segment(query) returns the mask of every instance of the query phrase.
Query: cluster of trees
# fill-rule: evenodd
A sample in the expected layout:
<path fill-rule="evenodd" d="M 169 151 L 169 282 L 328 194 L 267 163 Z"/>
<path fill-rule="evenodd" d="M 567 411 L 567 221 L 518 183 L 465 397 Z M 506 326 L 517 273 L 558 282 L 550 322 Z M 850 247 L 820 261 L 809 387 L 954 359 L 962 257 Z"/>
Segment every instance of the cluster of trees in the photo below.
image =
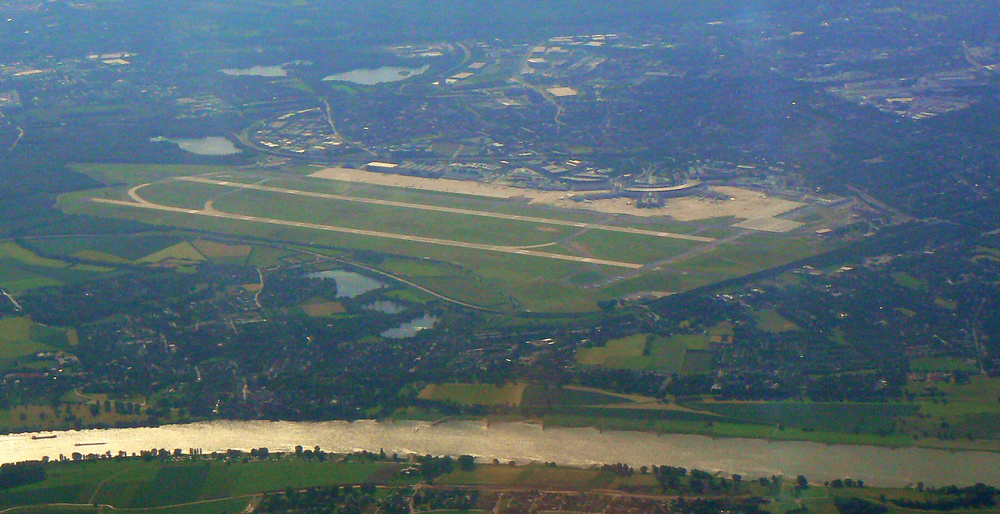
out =
<path fill-rule="evenodd" d="M 605 464 L 601 466 L 601 470 L 605 472 L 611 473 L 623 478 L 631 476 L 635 474 L 635 469 L 626 464 L 622 463 L 617 463 L 613 464 Z"/>
<path fill-rule="evenodd" d="M 742 475 L 735 474 L 728 478 L 714 475 L 704 471 L 696 469 L 689 470 L 683 467 L 667 466 L 652 466 L 652 472 L 664 493 L 672 492 L 700 494 L 722 492 L 740 488 L 742 481 Z M 768 485 L 763 481 L 761 485 Z"/>
<path fill-rule="evenodd" d="M 417 458 L 417 463 L 419 467 L 420 476 L 429 481 L 440 476 L 453 472 L 455 465 L 455 461 L 449 456 L 439 457 L 427 454 Z"/>
<path fill-rule="evenodd" d="M 892 499 L 891 503 L 904 508 L 922 510 L 949 511 L 959 509 L 971 509 L 996 506 L 996 497 L 1000 492 L 997 488 L 978 483 L 972 486 L 961 488 L 952 485 L 935 491 L 944 497 L 931 498 L 922 501 L 904 498 Z"/>
<path fill-rule="evenodd" d="M 43 481 L 47 478 L 44 463 L 31 461 L 25 461 L 27 462 L 7 463 L 0 465 L 0 490 Z"/>

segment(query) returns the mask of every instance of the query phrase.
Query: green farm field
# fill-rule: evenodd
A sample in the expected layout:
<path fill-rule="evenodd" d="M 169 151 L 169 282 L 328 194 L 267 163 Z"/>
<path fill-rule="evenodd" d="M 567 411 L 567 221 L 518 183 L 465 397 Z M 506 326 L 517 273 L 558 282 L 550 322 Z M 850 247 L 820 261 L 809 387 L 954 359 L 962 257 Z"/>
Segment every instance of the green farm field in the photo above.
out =
<path fill-rule="evenodd" d="M 57 286 L 100 276 L 109 270 L 105 268 L 72 263 L 40 256 L 31 249 L 13 242 L 0 242 L 0 287 L 5 289 L 15 294 L 42 287 Z"/>
<path fill-rule="evenodd" d="M 215 167 L 77 165 L 78 169 L 110 184 L 125 184 L 116 192 L 73 193 L 62 197 L 59 204 L 66 212 L 131 219 L 151 224 L 349 250 L 364 250 L 427 261 L 428 266 L 440 265 L 444 273 L 409 270 L 396 259 L 385 270 L 445 296 L 488 308 L 557 312 L 596 311 L 598 302 L 641 292 L 672 293 L 774 266 L 823 251 L 823 245 L 803 235 L 752 233 L 728 227 L 731 218 L 716 218 L 698 222 L 681 222 L 667 218 L 636 218 L 531 204 L 521 199 L 503 199 L 323 180 L 290 173 L 265 173 Z"/>
<path fill-rule="evenodd" d="M 64 349 L 70 344 L 69 338 L 76 335 L 70 336 L 67 330 L 48 327 L 35 323 L 28 318 L 21 317 L 17 318 L 6 318 L 0 319 L 0 360 L 13 359 L 44 351 L 52 351 Z"/>
<path fill-rule="evenodd" d="M 710 336 L 702 335 L 675 335 L 668 338 L 643 334 L 608 341 L 604 347 L 585 348 L 578 351 L 576 357 L 579 364 L 586 366 L 598 366 L 615 369 L 650 370 L 681 374 L 708 371 L 711 367 L 711 362 L 705 362 L 698 350 L 705 350 Z"/>

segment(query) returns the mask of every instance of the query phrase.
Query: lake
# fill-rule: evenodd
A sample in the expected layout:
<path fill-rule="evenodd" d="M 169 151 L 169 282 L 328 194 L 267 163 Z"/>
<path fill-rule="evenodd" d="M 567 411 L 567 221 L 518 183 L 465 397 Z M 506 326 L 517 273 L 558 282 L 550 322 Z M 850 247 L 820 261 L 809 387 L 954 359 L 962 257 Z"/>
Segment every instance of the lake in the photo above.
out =
<path fill-rule="evenodd" d="M 221 156 L 238 154 L 242 151 L 234 145 L 232 141 L 224 137 L 208 137 L 193 139 L 174 139 L 162 137 L 150 138 L 150 142 L 169 142 L 177 145 L 183 150 L 194 154 L 208 156 Z"/>
<path fill-rule="evenodd" d="M 337 297 L 343 297 L 352 298 L 385 287 L 384 283 L 359 274 L 343 270 L 329 270 L 327 271 L 317 272 L 306 275 L 310 278 L 323 279 L 332 279 L 336 281 L 337 285 Z"/>
<path fill-rule="evenodd" d="M 395 339 L 404 339 L 416 336 L 420 331 L 433 328 L 438 318 L 430 315 L 425 315 L 421 318 L 418 318 L 402 324 L 399 326 L 385 331 L 380 334 L 383 337 Z"/>
<path fill-rule="evenodd" d="M 901 486 L 922 481 L 929 486 L 987 484 L 1000 487 L 1000 453 L 952 451 L 914 448 L 895 449 L 867 446 L 829 445 L 807 442 L 708 437 L 678 434 L 659 435 L 637 432 L 604 432 L 587 428 L 543 428 L 536 424 L 460 421 L 435 424 L 421 421 L 245 422 L 220 421 L 146 428 L 46 432 L 39 435 L 57 435 L 54 439 L 31 440 L 31 434 L 0 435 L 0 462 L 13 462 L 80 453 L 133 452 L 155 448 L 199 448 L 206 452 L 265 447 L 272 451 L 292 452 L 296 445 L 317 446 L 328 452 L 379 451 L 402 454 L 474 455 L 481 461 L 497 460 L 522 462 L 543 461 L 582 467 L 607 463 L 625 462 L 633 466 L 670 465 L 739 474 L 749 478 L 776 475 L 792 477 L 802 474 L 815 483 L 840 478 L 860 479 L 871 485 Z"/>
<path fill-rule="evenodd" d="M 374 69 L 357 69 L 342 73 L 327 76 L 322 80 L 327 81 L 342 81 L 349 82 L 361 85 L 374 85 L 382 83 L 401 81 L 411 77 L 423 74 L 431 68 L 428 64 L 420 68 L 388 67 L 382 67 Z"/>

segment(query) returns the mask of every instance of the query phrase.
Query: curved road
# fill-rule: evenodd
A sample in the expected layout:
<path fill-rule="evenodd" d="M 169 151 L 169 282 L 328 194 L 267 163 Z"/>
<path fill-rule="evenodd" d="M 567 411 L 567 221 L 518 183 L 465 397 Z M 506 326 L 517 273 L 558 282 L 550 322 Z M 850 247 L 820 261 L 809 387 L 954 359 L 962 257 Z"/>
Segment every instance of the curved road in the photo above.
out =
<path fill-rule="evenodd" d="M 549 253 L 532 250 L 526 247 L 480 244 L 443 239 L 327 225 L 229 213 L 216 210 L 209 201 L 203 209 L 191 209 L 157 204 L 144 199 L 137 191 L 151 184 L 147 183 L 130 188 L 128 194 L 132 201 L 115 200 L 102 198 L 93 198 L 94 202 L 184 214 L 204 216 L 266 224 L 286 226 L 372 237 L 389 239 L 502 253 L 522 255 L 590 264 L 632 269 L 643 268 L 642 264 Z"/>

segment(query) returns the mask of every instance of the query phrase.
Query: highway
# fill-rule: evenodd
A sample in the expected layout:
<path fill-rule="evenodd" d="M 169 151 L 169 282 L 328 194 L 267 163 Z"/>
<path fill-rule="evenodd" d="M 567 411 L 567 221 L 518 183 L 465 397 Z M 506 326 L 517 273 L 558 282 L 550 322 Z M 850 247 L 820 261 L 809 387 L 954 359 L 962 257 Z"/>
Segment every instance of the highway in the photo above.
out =
<path fill-rule="evenodd" d="M 192 215 L 292 227 L 411 242 L 527 256 L 630 269 L 643 268 L 642 264 L 542 252 L 526 247 L 479 244 L 444 239 L 334 226 L 314 223 L 301 222 L 223 212 L 215 209 L 210 200 L 203 209 L 191 209 L 157 204 L 144 199 L 139 194 L 139 190 L 149 185 L 148 183 L 131 188 L 128 193 L 131 201 L 95 198 L 91 201 L 99 203 Z"/>
<path fill-rule="evenodd" d="M 571 221 L 457 208 L 358 197 L 352 196 L 313 192 L 228 181 L 222 181 L 201 177 L 179 177 L 178 180 L 208 184 L 219 186 L 261 191 L 283 194 L 395 207 L 492 218 L 586 229 L 618 232 L 638 235 L 660 237 L 708 243 L 714 242 L 715 238 L 602 224 Z"/>

